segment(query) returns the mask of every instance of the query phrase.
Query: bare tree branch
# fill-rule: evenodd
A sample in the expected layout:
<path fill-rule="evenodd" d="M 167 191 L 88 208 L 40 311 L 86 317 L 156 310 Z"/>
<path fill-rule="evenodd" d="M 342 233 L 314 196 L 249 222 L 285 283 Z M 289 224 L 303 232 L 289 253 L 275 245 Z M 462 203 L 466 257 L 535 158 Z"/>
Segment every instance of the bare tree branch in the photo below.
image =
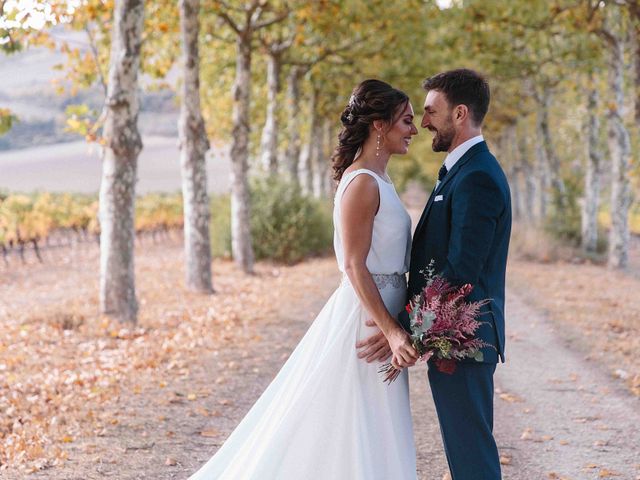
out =
<path fill-rule="evenodd" d="M 256 23 L 254 27 L 255 30 L 259 30 L 270 26 L 283 21 L 284 20 L 289 16 L 290 12 L 287 8 L 286 10 L 281 13 L 277 16 L 270 20 L 259 23 Z"/>
<path fill-rule="evenodd" d="M 241 35 L 243 33 L 241 29 L 239 28 L 237 24 L 225 11 L 218 13 L 218 16 L 233 30 L 237 35 Z"/>
<path fill-rule="evenodd" d="M 100 60 L 97 46 L 95 38 L 90 28 L 88 23 L 85 22 L 84 29 L 89 39 L 89 46 L 97 68 L 98 77 L 104 93 L 106 98 L 107 92 L 107 85 L 105 80 L 104 75 L 103 67 Z"/>

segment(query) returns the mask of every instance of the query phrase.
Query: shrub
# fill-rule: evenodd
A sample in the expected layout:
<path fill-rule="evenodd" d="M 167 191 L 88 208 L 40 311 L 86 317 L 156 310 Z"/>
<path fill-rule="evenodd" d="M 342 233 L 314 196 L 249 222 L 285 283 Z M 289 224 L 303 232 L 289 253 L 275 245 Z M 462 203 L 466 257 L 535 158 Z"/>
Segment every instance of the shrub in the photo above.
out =
<path fill-rule="evenodd" d="M 298 187 L 290 183 L 272 178 L 253 182 L 251 190 L 252 209 L 251 226 L 254 250 L 257 259 L 270 259 L 287 263 L 294 263 L 307 256 L 325 252 L 330 249 L 332 241 L 332 227 L 330 210 L 327 204 L 303 195 Z"/>
<path fill-rule="evenodd" d="M 308 256 L 323 253 L 329 250 L 332 244 L 332 229 L 331 210 L 328 202 L 316 200 L 302 194 L 298 187 L 290 183 L 277 179 L 254 180 L 251 185 L 251 229 L 254 252 L 258 260 L 267 259 L 290 264 L 299 261 Z M 231 257 L 231 212 L 229 195 L 215 197 L 211 199 L 211 232 L 212 254 L 216 257 Z"/>
<path fill-rule="evenodd" d="M 212 254 L 214 257 L 231 258 L 231 216 L 230 199 L 229 195 L 219 195 L 211 198 L 210 202 L 211 208 L 210 231 L 210 237 Z"/>
<path fill-rule="evenodd" d="M 566 192 L 563 196 L 558 190 L 552 189 L 550 211 L 544 223 L 545 230 L 555 238 L 568 244 L 573 247 L 579 246 L 581 241 L 581 211 L 579 203 L 579 199 L 581 194 L 581 186 L 578 179 L 572 178 L 565 178 L 565 185 Z"/>

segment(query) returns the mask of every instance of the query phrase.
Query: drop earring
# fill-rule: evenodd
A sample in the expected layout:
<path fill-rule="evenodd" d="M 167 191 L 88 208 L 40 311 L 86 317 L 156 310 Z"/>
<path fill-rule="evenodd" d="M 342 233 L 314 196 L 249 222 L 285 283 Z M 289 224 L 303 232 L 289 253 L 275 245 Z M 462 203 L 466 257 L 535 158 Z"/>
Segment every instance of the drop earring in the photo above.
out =
<path fill-rule="evenodd" d="M 380 153 L 380 142 L 381 136 L 379 132 L 377 135 L 376 158 L 377 157 L 379 157 Z"/>

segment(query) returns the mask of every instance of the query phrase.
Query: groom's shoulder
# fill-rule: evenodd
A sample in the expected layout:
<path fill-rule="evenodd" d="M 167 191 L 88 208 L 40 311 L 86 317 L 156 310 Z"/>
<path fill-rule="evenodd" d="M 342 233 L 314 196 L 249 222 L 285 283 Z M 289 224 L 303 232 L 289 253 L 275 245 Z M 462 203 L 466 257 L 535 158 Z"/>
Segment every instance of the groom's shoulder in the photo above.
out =
<path fill-rule="evenodd" d="M 460 176 L 459 183 L 474 183 L 478 182 L 490 184 L 502 190 L 508 187 L 508 182 L 505 174 L 499 162 L 489 149 L 477 153 L 473 161 L 469 163 Z"/>
<path fill-rule="evenodd" d="M 500 162 L 498 160 L 491 151 L 491 150 L 487 148 L 479 153 L 478 158 L 474 165 L 478 171 L 482 171 L 501 180 L 504 179 L 506 180 L 506 176 Z"/>

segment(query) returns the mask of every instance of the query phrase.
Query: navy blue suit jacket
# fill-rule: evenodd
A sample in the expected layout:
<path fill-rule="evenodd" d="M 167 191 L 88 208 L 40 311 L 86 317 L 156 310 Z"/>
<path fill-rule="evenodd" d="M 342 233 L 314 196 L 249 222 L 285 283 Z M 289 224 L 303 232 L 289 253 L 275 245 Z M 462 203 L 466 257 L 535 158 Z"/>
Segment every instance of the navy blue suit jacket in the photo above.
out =
<path fill-rule="evenodd" d="M 431 260 L 435 261 L 435 270 L 452 283 L 458 285 L 469 283 L 474 287 L 468 299 L 474 301 L 490 298 L 491 302 L 484 307 L 480 320 L 484 322 L 478 332 L 479 337 L 495 348 L 487 348 L 483 350 L 485 362 L 497 363 L 499 357 L 504 362 L 505 332 L 504 308 L 505 300 L 505 274 L 511 226 L 511 206 L 509 186 L 503 170 L 484 142 L 480 142 L 469 149 L 457 162 L 430 196 L 414 234 L 412 247 L 408 289 L 409 298 L 420 292 L 426 282 L 421 270 L 425 270 Z"/>

